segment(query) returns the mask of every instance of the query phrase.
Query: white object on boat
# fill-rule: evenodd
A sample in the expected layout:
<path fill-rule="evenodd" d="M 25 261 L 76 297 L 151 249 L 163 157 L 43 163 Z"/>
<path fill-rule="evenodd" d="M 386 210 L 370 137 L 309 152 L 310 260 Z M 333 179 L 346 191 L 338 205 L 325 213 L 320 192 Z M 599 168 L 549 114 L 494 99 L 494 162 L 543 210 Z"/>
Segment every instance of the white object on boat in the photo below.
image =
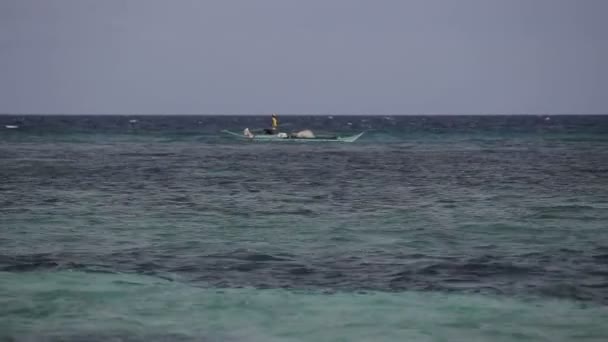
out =
<path fill-rule="evenodd" d="M 248 128 L 245 128 L 243 132 L 243 135 L 248 138 L 253 138 L 254 136 L 250 131 Z"/>
<path fill-rule="evenodd" d="M 17 125 L 5 125 L 5 128 L 10 129 L 17 129 L 20 127 Z"/>
<path fill-rule="evenodd" d="M 301 131 L 296 133 L 296 137 L 299 138 L 315 138 L 315 137 L 314 133 L 310 130 L 303 130 Z"/>

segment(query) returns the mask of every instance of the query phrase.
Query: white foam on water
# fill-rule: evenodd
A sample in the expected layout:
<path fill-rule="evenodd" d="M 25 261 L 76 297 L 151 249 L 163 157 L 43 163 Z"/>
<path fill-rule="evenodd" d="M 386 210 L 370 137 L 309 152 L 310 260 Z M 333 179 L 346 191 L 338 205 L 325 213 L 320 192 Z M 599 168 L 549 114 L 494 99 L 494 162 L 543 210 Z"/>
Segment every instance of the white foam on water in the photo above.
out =
<path fill-rule="evenodd" d="M 277 290 L 197 288 L 177 281 L 173 282 L 139 275 L 65 272 L 0 273 L 0 339 L 31 340 L 59 339 L 66 340 L 105 340 L 109 338 L 132 340 L 275 341 L 522 341 L 604 341 L 608 336 L 608 308 L 557 300 L 541 300 L 527 301 L 504 297 L 490 297 L 478 295 L 459 295 L 425 292 L 382 293 L 378 292 L 325 294 L 321 292 Z"/>

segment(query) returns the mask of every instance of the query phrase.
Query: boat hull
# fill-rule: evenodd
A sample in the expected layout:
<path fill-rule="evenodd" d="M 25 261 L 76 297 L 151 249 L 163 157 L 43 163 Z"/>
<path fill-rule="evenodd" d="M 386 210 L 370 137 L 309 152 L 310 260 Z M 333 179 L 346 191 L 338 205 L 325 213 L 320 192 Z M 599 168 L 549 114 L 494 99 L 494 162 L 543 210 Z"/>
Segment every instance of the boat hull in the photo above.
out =
<path fill-rule="evenodd" d="M 255 135 L 252 137 L 248 137 L 242 134 L 226 130 L 223 130 L 223 132 L 228 134 L 234 136 L 247 140 L 262 141 L 287 141 L 310 142 L 353 142 L 363 135 L 364 132 L 359 133 L 351 136 L 326 138 L 322 137 L 311 138 L 285 137 L 280 137 L 276 135 Z"/>

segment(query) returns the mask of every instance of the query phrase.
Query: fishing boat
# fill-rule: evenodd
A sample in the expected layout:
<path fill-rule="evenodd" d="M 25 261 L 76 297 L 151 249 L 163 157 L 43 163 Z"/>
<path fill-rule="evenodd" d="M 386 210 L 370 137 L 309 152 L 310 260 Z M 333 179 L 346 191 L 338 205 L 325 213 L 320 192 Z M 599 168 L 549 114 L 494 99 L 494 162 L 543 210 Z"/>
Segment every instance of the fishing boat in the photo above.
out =
<path fill-rule="evenodd" d="M 303 132 L 288 134 L 283 132 L 275 134 L 253 134 L 246 128 L 243 133 L 234 132 L 227 130 L 223 130 L 224 133 L 244 139 L 262 141 L 292 141 L 315 142 L 347 142 L 352 143 L 362 136 L 364 132 L 348 136 L 316 136 L 312 134 L 302 134 Z"/>

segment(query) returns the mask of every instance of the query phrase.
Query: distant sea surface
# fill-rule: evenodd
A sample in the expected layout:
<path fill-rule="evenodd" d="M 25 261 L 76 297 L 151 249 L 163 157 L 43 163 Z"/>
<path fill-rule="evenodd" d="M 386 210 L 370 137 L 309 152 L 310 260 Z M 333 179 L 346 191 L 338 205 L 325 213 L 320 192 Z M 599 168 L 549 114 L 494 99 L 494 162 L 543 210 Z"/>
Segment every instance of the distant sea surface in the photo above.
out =
<path fill-rule="evenodd" d="M 317 134 L 365 134 L 354 143 L 252 142 L 220 132 L 264 129 L 270 124 L 270 116 L 20 116 L 0 115 L 0 341 L 608 341 L 608 116 L 279 116 L 282 132 L 310 129 Z"/>

